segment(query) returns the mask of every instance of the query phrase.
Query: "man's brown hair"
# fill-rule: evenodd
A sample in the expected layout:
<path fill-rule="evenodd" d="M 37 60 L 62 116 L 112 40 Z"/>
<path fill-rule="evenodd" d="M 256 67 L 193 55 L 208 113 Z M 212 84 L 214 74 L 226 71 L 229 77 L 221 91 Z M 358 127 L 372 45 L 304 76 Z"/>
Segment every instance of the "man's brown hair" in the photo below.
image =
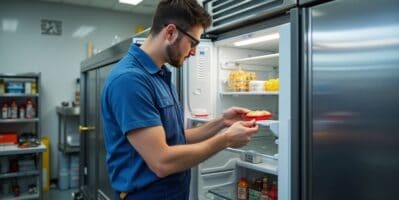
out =
<path fill-rule="evenodd" d="M 158 5 L 154 16 L 151 30 L 149 34 L 156 35 L 162 30 L 165 25 L 170 24 L 174 24 L 178 26 L 187 31 L 193 27 L 197 25 L 201 25 L 205 29 L 209 27 L 211 23 L 211 18 L 205 9 L 198 4 L 196 0 L 161 0 Z"/>

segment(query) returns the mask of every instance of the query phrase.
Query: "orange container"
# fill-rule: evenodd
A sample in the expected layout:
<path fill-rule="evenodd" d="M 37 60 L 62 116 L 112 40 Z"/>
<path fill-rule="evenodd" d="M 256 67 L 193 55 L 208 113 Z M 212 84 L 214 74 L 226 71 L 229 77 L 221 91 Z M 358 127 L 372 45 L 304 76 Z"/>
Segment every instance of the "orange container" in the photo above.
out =
<path fill-rule="evenodd" d="M 5 144 L 17 144 L 18 140 L 18 138 L 17 133 L 1 133 L 0 136 L 0 144 L 4 145 Z"/>

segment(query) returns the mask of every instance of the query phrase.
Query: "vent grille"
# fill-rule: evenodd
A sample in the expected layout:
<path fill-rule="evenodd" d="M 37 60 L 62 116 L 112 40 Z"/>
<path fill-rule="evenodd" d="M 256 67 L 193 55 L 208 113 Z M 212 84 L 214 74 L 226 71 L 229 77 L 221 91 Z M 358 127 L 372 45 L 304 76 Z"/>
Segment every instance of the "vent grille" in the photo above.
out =
<path fill-rule="evenodd" d="M 295 6 L 295 0 L 210 0 L 204 2 L 204 6 L 207 11 L 211 14 L 213 20 L 212 25 L 207 31 L 210 32 L 217 30 L 229 28 L 239 25 L 246 21 L 251 20 L 256 20 L 274 13 L 281 12 Z"/>

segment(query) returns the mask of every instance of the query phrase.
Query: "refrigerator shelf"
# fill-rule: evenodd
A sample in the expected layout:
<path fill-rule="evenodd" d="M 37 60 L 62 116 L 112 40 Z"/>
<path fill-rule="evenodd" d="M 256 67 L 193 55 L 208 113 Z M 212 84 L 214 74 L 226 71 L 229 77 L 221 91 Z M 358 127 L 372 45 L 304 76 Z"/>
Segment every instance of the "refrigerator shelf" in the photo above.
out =
<path fill-rule="evenodd" d="M 279 95 L 279 94 L 278 90 L 277 92 L 269 92 L 265 91 L 263 92 L 220 92 L 221 95 L 231 95 L 235 96 L 246 95 Z"/>
<path fill-rule="evenodd" d="M 217 200 L 235 200 L 236 198 L 236 184 L 232 183 L 234 184 L 230 184 L 214 188 L 210 189 L 206 195 L 206 196 L 208 199 Z"/>
<path fill-rule="evenodd" d="M 199 122 L 204 123 L 208 122 L 212 120 L 213 119 L 209 117 L 205 118 L 189 117 L 187 119 L 189 122 L 190 123 L 196 122 L 197 123 Z M 279 121 L 277 120 L 260 120 L 256 122 L 257 124 L 261 126 L 268 127 L 272 124 L 276 124 L 277 123 L 278 125 Z"/>
<path fill-rule="evenodd" d="M 256 164 L 240 160 L 237 160 L 237 166 L 258 171 L 267 173 L 269 174 L 278 175 L 278 162 L 277 160 L 264 158 L 262 163 L 260 163 Z"/>

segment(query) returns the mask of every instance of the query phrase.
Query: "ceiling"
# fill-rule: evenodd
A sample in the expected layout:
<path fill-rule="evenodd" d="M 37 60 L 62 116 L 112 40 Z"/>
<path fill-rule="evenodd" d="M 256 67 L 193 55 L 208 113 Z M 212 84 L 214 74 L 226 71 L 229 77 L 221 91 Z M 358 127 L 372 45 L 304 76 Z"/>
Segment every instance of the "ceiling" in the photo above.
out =
<path fill-rule="evenodd" d="M 122 4 L 117 1 L 119 0 L 42 0 L 40 1 L 49 2 L 67 4 L 72 5 L 85 6 L 99 8 L 112 10 L 117 11 L 121 11 L 133 13 L 147 14 L 151 15 L 154 13 L 159 0 L 144 0 L 141 2 L 136 6 L 126 4 Z"/>

